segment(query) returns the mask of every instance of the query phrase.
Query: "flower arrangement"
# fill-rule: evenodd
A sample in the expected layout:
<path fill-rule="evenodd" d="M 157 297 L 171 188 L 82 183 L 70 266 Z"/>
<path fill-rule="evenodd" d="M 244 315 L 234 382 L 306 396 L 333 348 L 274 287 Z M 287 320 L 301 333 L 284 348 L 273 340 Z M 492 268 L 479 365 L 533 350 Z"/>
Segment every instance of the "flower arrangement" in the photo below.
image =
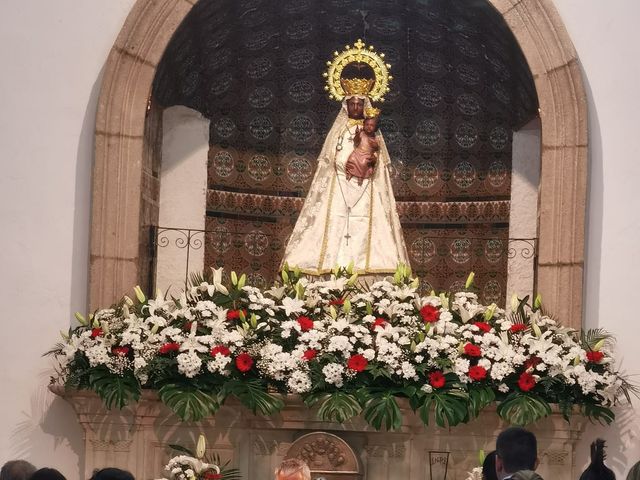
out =
<path fill-rule="evenodd" d="M 480 304 L 474 291 L 472 273 L 463 292 L 420 295 L 417 291 L 419 284 L 406 266 L 400 265 L 394 277 L 364 285 L 349 268 L 336 268 L 328 281 L 309 281 L 296 270 L 283 269 L 282 282 L 265 291 L 245 285 L 246 277 L 230 273 L 230 283 L 224 284 L 222 268 L 193 276 L 190 287 L 177 298 L 167 299 L 160 293 L 150 299 L 136 286 L 136 301 L 127 297 L 111 308 L 99 310 L 87 318 L 77 313 L 79 325 L 63 335 L 64 341 L 50 352 L 59 360 L 58 380 L 69 388 L 94 390 L 111 409 L 137 400 L 142 389 L 157 389 L 161 401 L 187 422 L 213 415 L 228 398 L 235 397 L 256 414 L 271 415 L 284 407 L 281 394 L 299 394 L 324 420 L 342 422 L 359 414 L 376 429 L 398 429 L 403 421 L 397 398 L 405 398 L 424 423 L 450 427 L 474 419 L 485 406 L 497 401 L 497 414 L 511 424 L 525 425 L 551 413 L 550 404 L 557 404 L 567 420 L 576 406 L 584 416 L 608 424 L 615 418 L 610 407 L 636 389 L 613 366 L 611 336 L 599 329 L 581 333 L 561 326 L 543 310 L 540 299 L 513 299 L 510 310 Z"/>
<path fill-rule="evenodd" d="M 207 460 L 205 455 L 206 451 L 206 438 L 201 434 L 198 439 L 196 452 L 194 453 L 187 449 L 178 445 L 171 445 L 172 448 L 183 453 L 170 459 L 165 468 L 169 475 L 168 479 L 164 478 L 160 480 L 239 480 L 241 477 L 237 469 L 228 468 L 226 464 L 220 467 L 220 459 L 216 456 L 211 460 Z"/>

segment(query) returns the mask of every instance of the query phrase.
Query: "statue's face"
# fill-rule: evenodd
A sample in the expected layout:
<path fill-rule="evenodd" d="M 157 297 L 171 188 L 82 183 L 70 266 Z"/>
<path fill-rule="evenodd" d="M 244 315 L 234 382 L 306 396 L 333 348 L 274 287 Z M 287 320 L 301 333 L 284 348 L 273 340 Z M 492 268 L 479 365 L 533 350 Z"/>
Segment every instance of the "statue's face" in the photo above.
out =
<path fill-rule="evenodd" d="M 368 118 L 364 120 L 363 127 L 364 132 L 369 135 L 373 134 L 377 130 L 378 124 L 378 119 L 376 118 Z"/>
<path fill-rule="evenodd" d="M 353 97 L 347 100 L 347 109 L 349 118 L 356 119 L 362 119 L 364 115 L 364 99 Z"/>

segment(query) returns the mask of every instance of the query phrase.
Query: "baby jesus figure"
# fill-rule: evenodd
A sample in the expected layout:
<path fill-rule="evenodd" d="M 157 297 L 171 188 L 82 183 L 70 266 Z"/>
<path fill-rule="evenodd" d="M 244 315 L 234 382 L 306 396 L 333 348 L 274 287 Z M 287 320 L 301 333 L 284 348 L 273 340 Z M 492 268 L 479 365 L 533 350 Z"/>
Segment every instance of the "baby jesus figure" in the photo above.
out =
<path fill-rule="evenodd" d="M 354 137 L 354 150 L 350 155 L 345 165 L 346 179 L 349 180 L 354 176 L 358 181 L 358 185 L 362 185 L 363 180 L 371 178 L 373 176 L 377 160 L 379 145 L 376 135 L 380 110 L 376 108 L 367 108 L 365 111 L 365 117 L 362 129 L 357 128 Z"/>

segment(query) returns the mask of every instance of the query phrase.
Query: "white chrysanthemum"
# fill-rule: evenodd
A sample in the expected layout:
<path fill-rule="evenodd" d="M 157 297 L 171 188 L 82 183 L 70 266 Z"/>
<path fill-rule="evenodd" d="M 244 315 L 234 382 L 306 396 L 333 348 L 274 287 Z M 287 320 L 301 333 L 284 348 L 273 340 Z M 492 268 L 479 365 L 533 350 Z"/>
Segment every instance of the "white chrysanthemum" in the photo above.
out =
<path fill-rule="evenodd" d="M 337 387 L 342 387 L 343 383 L 344 366 L 336 363 L 328 363 L 322 370 L 325 377 L 325 380 L 327 383 L 335 385 Z"/>
<path fill-rule="evenodd" d="M 184 375 L 188 378 L 192 378 L 196 376 L 199 372 L 202 365 L 202 360 L 198 356 L 195 351 L 187 351 L 179 354 L 176 359 L 178 364 L 178 371 Z"/>
<path fill-rule="evenodd" d="M 308 374 L 299 370 L 292 372 L 292 373 L 287 382 L 289 389 L 292 393 L 296 393 L 300 394 L 308 392 L 312 388 L 311 380 Z"/>

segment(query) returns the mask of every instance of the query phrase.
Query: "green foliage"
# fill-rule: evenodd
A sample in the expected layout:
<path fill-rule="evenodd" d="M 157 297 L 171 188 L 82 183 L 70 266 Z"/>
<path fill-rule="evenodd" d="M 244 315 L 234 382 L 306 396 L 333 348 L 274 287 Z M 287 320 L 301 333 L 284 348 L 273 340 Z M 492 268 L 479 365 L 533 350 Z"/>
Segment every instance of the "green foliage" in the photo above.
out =
<path fill-rule="evenodd" d="M 582 406 L 582 413 L 587 417 L 593 422 L 597 422 L 602 425 L 610 425 L 614 421 L 615 417 L 614 413 L 609 408 L 591 403 L 587 403 Z"/>
<path fill-rule="evenodd" d="M 468 419 L 469 401 L 469 397 L 467 393 L 461 390 L 454 389 L 446 391 L 435 391 L 425 395 L 421 402 L 418 401 L 417 412 L 426 426 L 430 423 L 431 411 L 433 409 L 434 418 L 437 425 L 443 428 L 454 426 L 464 422 Z"/>
<path fill-rule="evenodd" d="M 92 370 L 89 374 L 89 387 L 98 394 L 108 409 L 117 408 L 121 409 L 129 403 L 137 401 L 140 397 L 141 389 L 140 385 L 137 379 L 131 371 L 125 371 L 121 376 L 110 371 L 105 367 L 99 367 Z"/>
<path fill-rule="evenodd" d="M 314 404 L 317 400 L 320 404 L 317 415 L 322 421 L 334 421 L 342 423 L 351 418 L 360 414 L 362 408 L 357 398 L 353 394 L 342 391 L 335 391 L 331 393 L 318 395 L 314 399 L 310 399 L 310 403 Z"/>
<path fill-rule="evenodd" d="M 547 402 L 537 395 L 530 393 L 525 394 L 518 392 L 514 392 L 498 405 L 497 412 L 499 416 L 510 424 L 515 425 L 525 426 L 551 414 L 551 407 Z"/>
<path fill-rule="evenodd" d="M 496 397 L 494 391 L 488 386 L 470 386 L 468 390 L 469 400 L 469 414 L 471 418 L 477 417 L 482 409 L 494 401 Z"/>
<path fill-rule="evenodd" d="M 241 403 L 255 414 L 259 414 L 268 416 L 278 412 L 284 407 L 284 402 L 279 398 L 267 392 L 267 387 L 265 382 L 258 380 L 233 379 L 225 382 L 222 390 L 222 394 L 225 398 L 230 395 L 235 396 Z"/>
<path fill-rule="evenodd" d="M 219 409 L 220 405 L 218 396 L 214 393 L 209 393 L 201 390 L 197 384 L 192 381 L 184 380 L 175 380 L 165 384 L 159 389 L 158 393 L 162 402 L 170 408 L 178 417 L 184 421 L 197 421 L 212 415 Z"/>
<path fill-rule="evenodd" d="M 396 430 L 400 428 L 402 424 L 402 415 L 395 396 L 393 392 L 371 392 L 368 399 L 364 405 L 363 414 L 366 421 L 377 430 L 381 430 L 383 427 L 387 430 Z"/>

